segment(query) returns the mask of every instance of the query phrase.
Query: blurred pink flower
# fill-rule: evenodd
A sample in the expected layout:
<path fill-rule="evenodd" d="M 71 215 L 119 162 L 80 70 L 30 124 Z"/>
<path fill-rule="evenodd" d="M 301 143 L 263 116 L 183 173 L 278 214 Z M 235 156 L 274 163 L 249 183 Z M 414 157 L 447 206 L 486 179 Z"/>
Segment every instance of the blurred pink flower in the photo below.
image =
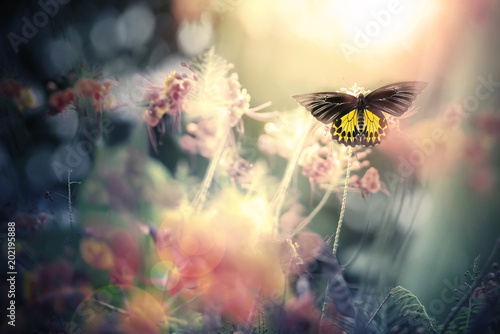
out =
<path fill-rule="evenodd" d="M 371 194 L 377 192 L 381 190 L 381 186 L 379 174 L 377 170 L 373 167 L 372 167 L 368 169 L 363 177 L 360 181 L 362 189 Z"/>
<path fill-rule="evenodd" d="M 144 97 L 145 101 L 149 104 L 147 109 L 143 112 L 143 120 L 147 125 L 151 143 L 155 151 L 158 152 L 157 147 L 166 131 L 164 115 L 169 115 L 173 116 L 173 120 L 174 128 L 180 128 L 181 112 L 187 109 L 187 105 L 185 102 L 187 96 L 191 90 L 192 86 L 191 80 L 173 71 L 165 79 L 163 87 L 151 87 Z M 155 127 L 159 133 L 160 138 L 157 141 L 154 129 Z"/>
<path fill-rule="evenodd" d="M 352 175 L 350 178 L 349 183 L 350 187 L 358 189 L 361 189 L 361 178 L 357 175 Z"/>
<path fill-rule="evenodd" d="M 259 136 L 258 141 L 258 146 L 260 150 L 264 153 L 269 155 L 273 155 L 277 153 L 278 149 L 275 141 L 273 137 L 267 134 L 263 134 Z"/>
<path fill-rule="evenodd" d="M 16 227 L 23 231 L 34 232 L 43 228 L 47 223 L 50 217 L 46 213 L 42 213 L 37 216 L 27 213 L 16 213 L 10 220 L 16 222 Z"/>
<path fill-rule="evenodd" d="M 65 111 L 69 105 L 75 105 L 76 101 L 76 94 L 72 88 L 66 88 L 66 89 L 52 93 L 49 98 L 49 102 L 48 103 L 51 114 L 56 114 Z"/>
<path fill-rule="evenodd" d="M 309 178 L 310 184 L 321 184 L 328 183 L 332 181 L 339 166 L 339 160 L 329 155 L 326 146 L 320 147 L 317 143 L 304 150 L 298 162 L 301 167 L 302 165 L 302 174 Z"/>
<path fill-rule="evenodd" d="M 413 177 L 426 177 L 432 180 L 440 180 L 444 176 L 449 175 L 458 165 L 458 160 L 462 158 L 464 146 L 467 141 L 463 132 L 459 127 L 450 124 L 460 124 L 460 118 L 454 119 L 447 119 L 446 114 L 444 119 L 440 118 L 427 119 L 416 124 L 410 129 L 403 131 L 404 134 L 389 136 L 383 144 L 378 148 L 391 156 L 395 172 L 402 178 Z M 458 113 L 456 117 L 460 117 Z"/>
<path fill-rule="evenodd" d="M 183 150 L 188 153 L 193 154 L 199 153 L 201 155 L 207 158 L 211 158 L 215 152 L 217 140 L 217 121 L 213 119 L 203 119 L 195 123 L 189 123 L 186 129 L 188 134 L 181 137 L 180 145 Z"/>
<path fill-rule="evenodd" d="M 88 99 L 92 104 L 94 111 L 98 112 L 102 112 L 105 107 L 105 101 L 109 94 L 113 90 L 113 85 L 110 80 L 106 80 L 102 83 L 96 80 L 87 78 L 83 78 L 76 82 L 74 88 L 76 95 L 81 98 Z"/>
<path fill-rule="evenodd" d="M 23 88 L 22 84 L 15 80 L 10 79 L 6 80 L 0 81 L 0 95 L 5 96 L 3 97 L 15 98 L 19 97 L 21 93 L 21 89 Z"/>
<path fill-rule="evenodd" d="M 496 180 L 496 176 L 494 172 L 489 167 L 483 166 L 473 170 L 473 171 L 469 176 L 467 182 L 470 189 L 477 193 L 487 193 L 491 191 L 495 186 Z"/>
<path fill-rule="evenodd" d="M 313 328 L 316 333 L 318 329 L 318 326 L 321 315 L 320 311 L 315 304 L 315 297 L 309 292 L 297 297 L 290 299 L 286 304 L 285 308 L 286 312 L 285 313 L 286 319 L 284 323 L 286 324 L 285 329 L 291 330 L 295 332 L 299 329 L 304 329 L 304 330 Z"/>
<path fill-rule="evenodd" d="M 485 146 L 481 141 L 481 138 L 477 138 L 471 137 L 464 145 L 464 157 L 469 164 L 477 164 L 475 165 L 487 163 L 489 159 L 489 153 Z"/>
<path fill-rule="evenodd" d="M 250 103 L 250 96 L 244 88 L 243 90 L 239 81 L 238 74 L 233 72 L 227 79 L 226 84 L 227 84 L 226 97 L 231 103 L 228 108 L 229 120 L 229 126 L 233 127 L 239 122 L 241 118 L 249 109 Z"/>
<path fill-rule="evenodd" d="M 361 178 L 357 175 L 352 175 L 349 181 L 350 187 L 360 190 L 363 197 L 367 195 L 375 193 L 381 191 L 387 195 L 389 195 L 387 188 L 386 189 L 385 184 L 380 181 L 380 177 L 377 169 L 370 167 L 365 173 L 365 175 Z"/>
<path fill-rule="evenodd" d="M 286 235 L 290 234 L 305 218 L 303 215 L 305 209 L 302 205 L 298 203 L 294 203 L 288 210 L 282 214 L 279 220 L 280 227 L 283 234 Z"/>
<path fill-rule="evenodd" d="M 179 142 L 181 149 L 185 152 L 191 154 L 195 154 L 198 152 L 197 141 L 195 138 L 189 135 L 184 135 L 180 138 Z"/>
<path fill-rule="evenodd" d="M 500 139 L 500 115 L 492 111 L 487 111 L 489 112 L 482 113 L 478 116 L 477 127 L 481 135 L 485 135 L 490 136 L 497 139 Z"/>
<path fill-rule="evenodd" d="M 31 108 L 35 107 L 37 101 L 35 96 L 30 86 L 26 86 L 15 80 L 8 79 L 6 80 L 0 81 L 0 97 L 5 97 L 13 100 L 13 101 L 21 112 L 25 108 Z"/>
<path fill-rule="evenodd" d="M 233 182 L 244 185 L 245 184 L 249 184 L 252 179 L 251 171 L 252 173 L 252 165 L 246 161 L 242 159 L 238 159 L 232 163 L 227 167 L 227 172 Z"/>

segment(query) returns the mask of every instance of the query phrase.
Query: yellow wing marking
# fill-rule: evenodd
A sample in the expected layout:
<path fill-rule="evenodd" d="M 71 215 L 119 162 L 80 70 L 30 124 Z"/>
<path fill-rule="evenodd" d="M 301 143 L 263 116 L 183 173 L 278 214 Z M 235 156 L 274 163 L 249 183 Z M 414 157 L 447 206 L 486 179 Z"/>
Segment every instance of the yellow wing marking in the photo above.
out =
<path fill-rule="evenodd" d="M 347 144 L 352 146 L 356 139 L 358 133 L 357 129 L 358 117 L 358 110 L 354 109 L 348 113 L 343 116 L 338 118 L 333 122 L 331 131 L 333 139 L 340 143 Z"/>
<path fill-rule="evenodd" d="M 361 144 L 368 146 L 372 146 L 376 144 L 381 142 L 382 137 L 386 136 L 387 123 L 385 117 L 380 118 L 369 110 L 365 109 L 364 113 L 364 117 L 365 125 L 363 133 L 364 139 Z"/>

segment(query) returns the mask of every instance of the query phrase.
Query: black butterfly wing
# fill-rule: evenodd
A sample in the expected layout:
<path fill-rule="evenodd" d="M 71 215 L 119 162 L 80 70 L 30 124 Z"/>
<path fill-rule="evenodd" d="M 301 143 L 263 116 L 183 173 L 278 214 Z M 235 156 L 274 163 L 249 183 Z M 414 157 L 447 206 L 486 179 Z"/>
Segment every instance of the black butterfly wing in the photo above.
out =
<path fill-rule="evenodd" d="M 308 110 L 316 119 L 325 124 L 330 124 L 338 118 L 352 111 L 357 105 L 357 97 L 347 94 L 335 92 L 321 92 L 317 93 L 312 93 L 292 96 L 297 102 Z"/>
<path fill-rule="evenodd" d="M 368 94 L 365 98 L 366 108 L 375 113 L 381 115 L 380 112 L 384 112 L 393 116 L 400 117 L 409 109 L 416 98 L 428 84 L 426 82 L 418 81 L 410 81 L 408 82 L 400 82 L 384 86 Z"/>

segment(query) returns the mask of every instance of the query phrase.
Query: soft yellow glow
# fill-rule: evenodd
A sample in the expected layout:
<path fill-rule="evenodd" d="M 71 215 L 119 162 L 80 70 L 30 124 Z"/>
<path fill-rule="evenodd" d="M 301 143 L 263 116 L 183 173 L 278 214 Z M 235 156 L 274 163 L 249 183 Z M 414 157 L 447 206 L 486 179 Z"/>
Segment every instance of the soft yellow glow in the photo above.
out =
<path fill-rule="evenodd" d="M 428 20 L 435 19 L 439 4 L 429 0 L 317 0 L 253 0 L 244 2 L 239 9 L 239 17 L 246 32 L 250 38 L 256 40 L 268 38 L 273 35 L 278 35 L 283 39 L 293 40 L 302 39 L 308 40 L 326 49 L 339 50 L 348 58 L 353 54 L 366 53 L 367 49 L 380 49 L 385 52 L 390 52 L 389 47 L 393 47 L 410 49 L 412 45 L 408 41 L 417 36 L 419 31 L 425 31 L 421 28 L 433 23 Z"/>
<path fill-rule="evenodd" d="M 272 229 L 272 224 L 270 218 L 266 214 L 266 210 L 268 203 L 264 196 L 259 196 L 252 199 L 244 200 L 246 201 L 241 202 L 240 207 L 241 212 L 246 216 L 250 217 L 258 224 L 260 233 L 265 234 L 271 233 Z"/>
<path fill-rule="evenodd" d="M 430 6 L 428 0 L 353 0 L 349 1 L 331 0 L 326 0 L 335 5 L 326 7 L 330 9 L 329 16 L 336 21 L 341 32 L 342 42 L 357 49 L 384 47 L 392 44 L 401 48 L 401 43 L 405 46 L 407 40 L 417 29 L 424 19 L 432 18 L 436 9 L 436 5 Z"/>

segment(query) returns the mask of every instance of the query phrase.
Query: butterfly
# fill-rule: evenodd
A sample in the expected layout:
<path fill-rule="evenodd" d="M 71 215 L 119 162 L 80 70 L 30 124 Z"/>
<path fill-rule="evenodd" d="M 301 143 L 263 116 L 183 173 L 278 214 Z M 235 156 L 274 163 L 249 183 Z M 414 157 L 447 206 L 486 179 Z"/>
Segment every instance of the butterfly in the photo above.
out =
<path fill-rule="evenodd" d="M 387 122 L 384 113 L 397 117 L 401 116 L 408 111 L 413 102 L 426 86 L 427 82 L 417 81 L 407 81 L 386 85 L 370 93 L 365 97 L 361 92 L 357 97 L 349 94 L 334 92 L 322 92 L 298 95 L 292 96 L 297 102 L 308 110 L 316 119 L 325 124 L 333 123 L 330 131 L 334 140 L 341 144 L 348 146 L 362 145 L 367 147 L 377 145 L 387 135 L 388 129 Z"/>

